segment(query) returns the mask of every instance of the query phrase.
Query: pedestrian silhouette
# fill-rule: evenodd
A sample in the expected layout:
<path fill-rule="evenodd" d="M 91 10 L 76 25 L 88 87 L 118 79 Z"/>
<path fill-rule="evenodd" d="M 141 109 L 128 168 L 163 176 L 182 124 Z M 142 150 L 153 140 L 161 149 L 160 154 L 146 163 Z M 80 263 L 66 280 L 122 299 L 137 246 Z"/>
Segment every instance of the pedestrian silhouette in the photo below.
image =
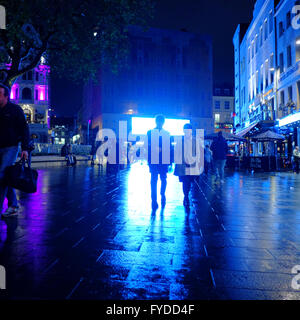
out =
<path fill-rule="evenodd" d="M 151 192 L 152 208 L 154 211 L 158 208 L 157 197 L 157 188 L 158 176 L 160 176 L 161 184 L 160 192 L 161 198 L 161 206 L 164 207 L 166 203 L 166 198 L 165 193 L 167 185 L 167 174 L 169 165 L 172 163 L 171 158 L 171 144 L 170 133 L 162 128 L 165 122 L 165 117 L 162 115 L 157 115 L 155 118 L 156 126 L 155 128 L 147 132 L 148 140 L 148 163 L 151 176 Z"/>

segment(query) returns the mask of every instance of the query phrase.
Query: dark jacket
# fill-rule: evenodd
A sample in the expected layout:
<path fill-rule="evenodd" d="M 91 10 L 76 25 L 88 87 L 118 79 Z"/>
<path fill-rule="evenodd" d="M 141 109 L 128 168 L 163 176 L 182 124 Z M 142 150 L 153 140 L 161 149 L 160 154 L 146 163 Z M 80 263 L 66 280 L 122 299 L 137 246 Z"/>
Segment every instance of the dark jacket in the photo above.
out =
<path fill-rule="evenodd" d="M 8 147 L 17 146 L 21 141 L 21 146 L 23 151 L 28 150 L 29 136 L 29 130 L 28 125 L 26 121 L 24 113 L 21 107 L 17 105 L 12 103 L 9 101 L 4 107 L 0 107 L 0 148 L 4 148 Z"/>
<path fill-rule="evenodd" d="M 216 160 L 226 160 L 226 156 L 228 152 L 228 146 L 226 141 L 223 136 L 221 136 L 219 137 L 214 139 L 214 140 L 211 146 L 211 149 L 213 153 L 213 159 Z"/>

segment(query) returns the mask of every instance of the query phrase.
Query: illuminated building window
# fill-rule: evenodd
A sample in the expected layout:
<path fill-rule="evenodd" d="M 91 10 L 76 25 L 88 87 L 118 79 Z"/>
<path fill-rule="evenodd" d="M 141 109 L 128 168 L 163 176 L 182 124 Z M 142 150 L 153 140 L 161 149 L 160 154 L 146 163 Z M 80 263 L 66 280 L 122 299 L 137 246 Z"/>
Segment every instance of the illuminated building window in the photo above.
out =
<path fill-rule="evenodd" d="M 220 114 L 216 113 L 215 116 L 215 122 L 218 123 L 220 122 Z"/>

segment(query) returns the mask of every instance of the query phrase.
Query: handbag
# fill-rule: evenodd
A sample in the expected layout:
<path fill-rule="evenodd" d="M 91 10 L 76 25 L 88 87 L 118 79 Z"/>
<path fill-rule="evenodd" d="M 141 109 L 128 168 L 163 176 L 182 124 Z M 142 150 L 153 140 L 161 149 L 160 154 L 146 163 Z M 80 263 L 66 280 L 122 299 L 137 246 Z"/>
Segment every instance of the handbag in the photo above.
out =
<path fill-rule="evenodd" d="M 35 193 L 37 190 L 37 184 L 38 174 L 37 170 L 31 168 L 27 160 L 22 159 L 13 165 L 6 168 L 4 177 L 6 185 L 19 190 L 26 193 Z"/>

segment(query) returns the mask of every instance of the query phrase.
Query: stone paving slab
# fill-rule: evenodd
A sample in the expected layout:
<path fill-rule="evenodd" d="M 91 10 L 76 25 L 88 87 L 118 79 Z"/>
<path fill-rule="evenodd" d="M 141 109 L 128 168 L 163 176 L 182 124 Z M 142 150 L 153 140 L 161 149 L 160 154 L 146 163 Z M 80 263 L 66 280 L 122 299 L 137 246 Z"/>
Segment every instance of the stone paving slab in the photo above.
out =
<path fill-rule="evenodd" d="M 0 264 L 5 266 L 7 271 L 7 290 L 0 297 L 14 299 L 142 299 L 185 300 L 202 299 L 206 300 L 247 299 L 263 300 L 282 299 L 289 300 L 300 299 L 300 291 L 293 289 L 291 283 L 294 276 L 291 269 L 296 265 L 300 265 L 300 177 L 289 173 L 259 173 L 254 175 L 241 173 L 227 173 L 225 185 L 215 184 L 213 177 L 202 176 L 194 187 L 191 197 L 191 207 L 188 212 L 182 205 L 183 197 L 180 183 L 172 174 L 168 174 L 167 199 L 166 208 L 151 212 L 149 171 L 145 165 L 136 164 L 129 168 L 116 172 L 81 164 L 73 168 L 62 166 L 50 167 L 45 163 L 38 166 L 39 173 L 38 190 L 36 194 L 30 195 L 19 193 L 20 213 L 18 217 L 0 220 Z"/>

